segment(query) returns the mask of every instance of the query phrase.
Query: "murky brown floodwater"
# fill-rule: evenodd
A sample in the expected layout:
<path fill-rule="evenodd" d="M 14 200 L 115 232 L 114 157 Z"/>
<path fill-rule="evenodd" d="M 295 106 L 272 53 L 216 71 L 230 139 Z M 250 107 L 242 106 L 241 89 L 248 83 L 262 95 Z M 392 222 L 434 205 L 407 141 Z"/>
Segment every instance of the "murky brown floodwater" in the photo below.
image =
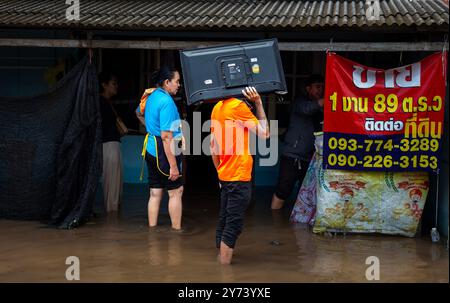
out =
<path fill-rule="evenodd" d="M 50 229 L 36 222 L 28 222 L 0 220 L 0 282 L 65 282 L 66 262 L 68 256 L 79 256 L 81 269 L 81 282 L 367 282 L 365 275 L 367 267 L 365 261 L 368 256 L 377 256 L 380 261 L 380 282 L 449 282 L 449 256 L 444 244 L 432 244 L 429 238 L 408 238 L 393 236 L 365 235 L 330 236 L 316 235 L 305 227 L 288 223 L 288 210 L 274 215 L 269 209 L 268 193 L 258 193 L 245 221 L 244 233 L 239 238 L 232 266 L 221 266 L 216 261 L 216 251 L 214 245 L 215 226 L 218 210 L 216 196 L 209 194 L 187 194 L 184 201 L 184 233 L 171 232 L 167 210 L 160 215 L 160 227 L 148 230 L 146 218 L 146 192 L 141 187 L 128 189 L 130 193 L 126 199 L 123 212 L 118 219 L 112 217 L 95 219 L 79 229 L 70 231 Z"/>

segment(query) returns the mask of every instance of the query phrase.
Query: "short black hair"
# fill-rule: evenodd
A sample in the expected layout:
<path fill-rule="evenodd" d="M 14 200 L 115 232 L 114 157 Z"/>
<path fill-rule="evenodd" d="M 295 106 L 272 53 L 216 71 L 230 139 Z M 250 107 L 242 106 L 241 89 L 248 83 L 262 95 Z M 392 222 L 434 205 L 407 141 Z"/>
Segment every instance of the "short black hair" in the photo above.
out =
<path fill-rule="evenodd" d="M 324 83 L 324 77 L 318 74 L 313 74 L 309 76 L 306 81 L 305 86 L 309 86 L 315 83 Z"/>

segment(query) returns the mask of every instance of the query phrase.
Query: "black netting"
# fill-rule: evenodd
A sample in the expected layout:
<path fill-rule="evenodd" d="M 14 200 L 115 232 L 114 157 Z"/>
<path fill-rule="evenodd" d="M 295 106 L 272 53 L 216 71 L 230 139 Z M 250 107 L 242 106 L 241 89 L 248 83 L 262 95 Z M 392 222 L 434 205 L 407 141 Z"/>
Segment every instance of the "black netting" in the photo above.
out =
<path fill-rule="evenodd" d="M 85 222 L 90 216 L 102 167 L 101 121 L 98 100 L 98 82 L 94 65 L 84 58 L 48 93 L 37 97 L 15 98 L 0 98 L 0 218 L 30 220 L 40 220 L 62 228 L 74 228 Z"/>

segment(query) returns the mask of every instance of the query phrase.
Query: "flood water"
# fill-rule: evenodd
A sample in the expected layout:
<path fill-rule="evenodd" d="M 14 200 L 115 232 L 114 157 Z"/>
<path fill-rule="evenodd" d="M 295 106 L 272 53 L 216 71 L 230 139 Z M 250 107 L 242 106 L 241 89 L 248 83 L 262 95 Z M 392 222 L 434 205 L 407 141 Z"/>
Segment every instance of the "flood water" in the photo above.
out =
<path fill-rule="evenodd" d="M 243 233 L 237 242 L 232 265 L 222 266 L 216 260 L 215 237 L 215 226 L 218 214 L 218 195 L 213 192 L 186 192 L 183 206 L 183 232 L 171 232 L 167 206 L 163 202 L 158 227 L 150 230 L 147 225 L 146 208 L 148 196 L 147 187 L 140 185 L 127 185 L 125 189 L 123 209 L 119 216 L 101 216 L 94 218 L 87 224 L 75 230 L 56 230 L 36 222 L 0 220 L 0 282 L 66 282 L 66 257 L 76 256 L 80 259 L 81 282 L 366 282 L 366 257 L 375 256 L 380 259 L 380 282 L 449 282 L 449 256 L 445 244 L 432 242 L 428 237 L 408 238 L 397 236 L 365 235 L 317 235 L 304 225 L 288 223 L 290 208 L 273 213 L 270 209 L 270 190 L 258 188 L 245 220 Z"/>

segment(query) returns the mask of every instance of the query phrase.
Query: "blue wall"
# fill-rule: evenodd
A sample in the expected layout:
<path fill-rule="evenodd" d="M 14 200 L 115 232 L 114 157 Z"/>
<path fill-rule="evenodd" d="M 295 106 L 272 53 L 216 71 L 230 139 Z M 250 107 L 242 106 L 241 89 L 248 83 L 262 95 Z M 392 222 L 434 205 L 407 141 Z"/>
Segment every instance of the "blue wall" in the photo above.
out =
<path fill-rule="evenodd" d="M 75 60 L 78 54 L 78 49 L 64 48 L 44 48 L 6 47 L 0 47 L 0 96 L 13 97 L 32 96 L 44 93 L 49 90 L 50 86 L 46 81 L 45 76 L 47 69 L 56 65 L 58 59 L 66 59 L 67 62 Z"/>
<path fill-rule="evenodd" d="M 254 177 L 256 186 L 275 186 L 277 182 L 279 170 L 279 158 L 281 150 L 278 144 L 277 148 L 278 148 L 278 158 L 275 166 L 261 166 L 260 163 L 261 158 L 259 152 L 256 152 L 256 155 L 254 157 Z M 280 142 L 277 140 L 278 143 Z"/>
<path fill-rule="evenodd" d="M 139 180 L 141 172 L 142 162 L 141 152 L 144 139 L 144 136 L 130 135 L 122 138 L 122 142 L 121 147 L 123 164 L 124 172 L 124 183 L 141 183 L 141 181 Z M 144 163 L 144 172 L 143 179 L 142 183 L 147 183 L 147 169 Z"/>

